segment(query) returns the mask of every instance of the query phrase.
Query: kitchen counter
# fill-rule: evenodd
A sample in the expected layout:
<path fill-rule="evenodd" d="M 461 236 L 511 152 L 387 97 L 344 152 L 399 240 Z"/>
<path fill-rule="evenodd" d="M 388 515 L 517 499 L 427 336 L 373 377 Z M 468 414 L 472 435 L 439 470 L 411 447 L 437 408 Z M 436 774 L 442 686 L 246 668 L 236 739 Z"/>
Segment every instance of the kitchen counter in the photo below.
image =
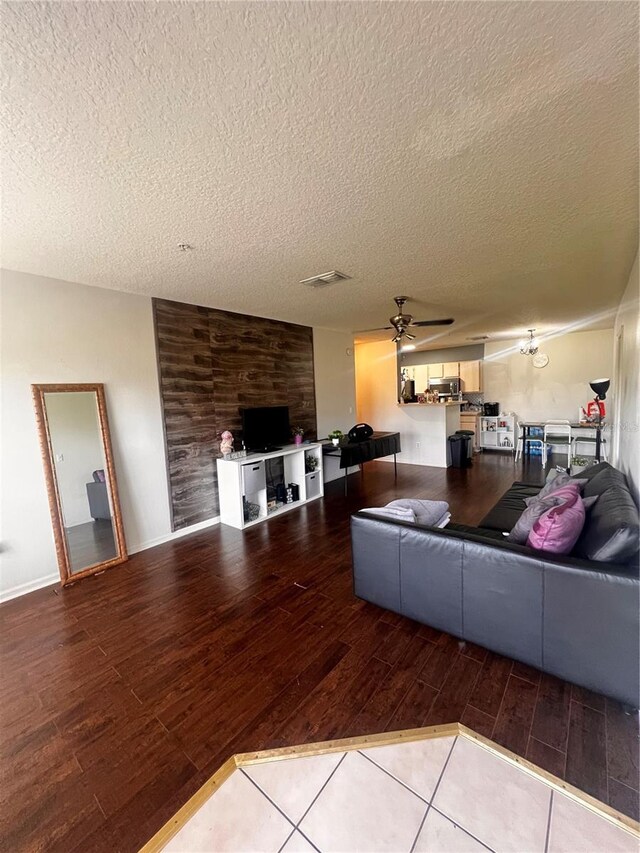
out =
<path fill-rule="evenodd" d="M 402 441 L 402 453 L 399 461 L 438 467 L 446 467 L 450 464 L 447 437 L 460 429 L 460 401 L 451 401 L 444 403 L 419 403 L 397 404 L 398 416 L 393 420 L 397 422 Z"/>

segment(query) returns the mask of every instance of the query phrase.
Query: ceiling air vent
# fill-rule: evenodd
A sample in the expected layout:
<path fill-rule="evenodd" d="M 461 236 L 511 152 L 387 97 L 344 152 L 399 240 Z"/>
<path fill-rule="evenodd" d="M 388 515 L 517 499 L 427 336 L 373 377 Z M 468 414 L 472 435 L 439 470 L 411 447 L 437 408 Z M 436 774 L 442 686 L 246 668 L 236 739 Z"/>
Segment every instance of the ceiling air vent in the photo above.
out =
<path fill-rule="evenodd" d="M 489 335 L 480 335 L 478 336 L 468 337 L 467 340 L 472 341 L 478 342 L 479 341 L 484 341 L 489 339 Z"/>
<path fill-rule="evenodd" d="M 337 282 L 351 279 L 351 276 L 349 276 L 336 270 L 334 270 L 311 277 L 300 281 L 301 284 L 315 288 L 319 288 L 331 285 Z"/>

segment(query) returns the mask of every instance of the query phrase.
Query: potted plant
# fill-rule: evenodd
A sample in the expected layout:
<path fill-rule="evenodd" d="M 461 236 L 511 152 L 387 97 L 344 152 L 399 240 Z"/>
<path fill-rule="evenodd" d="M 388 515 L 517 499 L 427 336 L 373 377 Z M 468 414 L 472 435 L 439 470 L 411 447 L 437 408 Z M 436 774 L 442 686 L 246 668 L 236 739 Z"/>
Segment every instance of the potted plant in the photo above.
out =
<path fill-rule="evenodd" d="M 294 437 L 294 441 L 296 445 L 302 444 L 304 433 L 304 427 L 297 426 L 292 428 L 292 433 Z"/>
<path fill-rule="evenodd" d="M 331 440 L 334 446 L 338 446 L 341 438 L 343 437 L 342 431 L 338 429 L 334 429 L 334 430 L 330 432 L 328 436 Z"/>
<path fill-rule="evenodd" d="M 586 468 L 590 467 L 593 463 L 593 458 L 580 456 L 575 456 L 571 458 L 570 467 L 571 474 L 574 475 L 578 473 Z"/>

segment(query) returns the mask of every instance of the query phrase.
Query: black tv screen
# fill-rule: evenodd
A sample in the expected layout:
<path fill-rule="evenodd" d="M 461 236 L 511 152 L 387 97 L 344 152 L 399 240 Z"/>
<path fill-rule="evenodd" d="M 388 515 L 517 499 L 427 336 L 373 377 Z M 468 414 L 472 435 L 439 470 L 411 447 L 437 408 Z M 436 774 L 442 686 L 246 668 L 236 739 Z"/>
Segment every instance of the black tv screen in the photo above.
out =
<path fill-rule="evenodd" d="M 287 406 L 264 407 L 246 408 L 242 410 L 243 426 L 243 439 L 247 450 L 267 450 L 291 443 L 291 438 L 289 418 L 289 410 Z"/>

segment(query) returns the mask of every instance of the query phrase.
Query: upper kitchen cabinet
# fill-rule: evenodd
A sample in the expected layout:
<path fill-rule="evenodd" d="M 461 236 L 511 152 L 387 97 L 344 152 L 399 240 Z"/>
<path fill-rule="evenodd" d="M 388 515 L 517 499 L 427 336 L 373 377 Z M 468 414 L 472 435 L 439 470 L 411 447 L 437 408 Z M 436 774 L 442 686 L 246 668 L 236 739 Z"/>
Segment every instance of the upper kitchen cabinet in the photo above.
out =
<path fill-rule="evenodd" d="M 424 365 L 416 365 L 413 369 L 413 377 L 415 381 L 415 394 L 422 393 L 429 388 L 429 365 Z"/>
<path fill-rule="evenodd" d="M 428 373 L 429 379 L 441 379 L 444 375 L 443 371 L 444 365 L 441 363 L 428 364 Z"/>
<path fill-rule="evenodd" d="M 449 363 L 445 363 L 442 365 L 443 369 L 443 376 L 446 378 L 453 378 L 459 376 L 459 362 L 451 362 Z"/>
<path fill-rule="evenodd" d="M 481 360 L 474 361 L 460 362 L 459 367 L 460 372 L 459 374 L 461 382 L 461 390 L 463 393 L 472 392 L 478 392 L 482 391 L 481 371 Z"/>

